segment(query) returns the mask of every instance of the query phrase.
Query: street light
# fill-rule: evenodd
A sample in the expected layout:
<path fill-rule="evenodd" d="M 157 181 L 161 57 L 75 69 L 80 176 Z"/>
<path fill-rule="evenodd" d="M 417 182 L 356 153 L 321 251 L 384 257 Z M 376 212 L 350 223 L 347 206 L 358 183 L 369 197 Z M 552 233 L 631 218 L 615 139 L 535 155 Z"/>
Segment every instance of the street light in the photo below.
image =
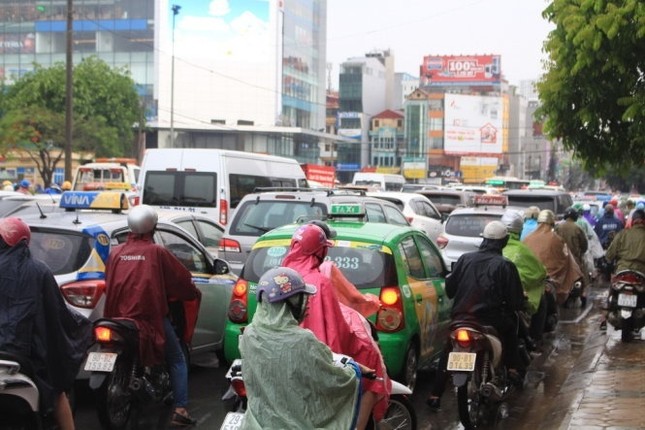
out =
<path fill-rule="evenodd" d="M 176 17 L 179 13 L 181 6 L 174 4 L 171 8 L 173 13 L 172 30 L 172 52 L 171 75 L 171 95 L 170 118 L 170 147 L 174 147 L 174 80 L 175 58 L 175 27 Z"/>

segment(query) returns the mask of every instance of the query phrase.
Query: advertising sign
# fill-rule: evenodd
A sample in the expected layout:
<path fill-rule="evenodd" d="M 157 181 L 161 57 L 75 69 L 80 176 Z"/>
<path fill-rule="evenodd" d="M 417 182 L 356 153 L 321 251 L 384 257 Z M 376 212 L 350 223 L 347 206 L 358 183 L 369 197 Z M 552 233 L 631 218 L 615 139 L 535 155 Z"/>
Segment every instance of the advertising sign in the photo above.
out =
<path fill-rule="evenodd" d="M 403 176 L 407 179 L 420 179 L 426 177 L 426 159 L 419 157 L 405 157 L 402 162 L 402 172 Z"/>
<path fill-rule="evenodd" d="M 460 164 L 460 169 L 463 174 L 463 183 L 480 183 L 484 182 L 486 178 L 493 176 L 498 167 L 498 159 L 493 157 L 461 157 Z"/>
<path fill-rule="evenodd" d="M 503 146 L 503 106 L 502 97 L 463 95 L 446 93 L 445 101 L 444 150 L 446 154 L 466 155 L 471 154 L 501 154 Z"/>
<path fill-rule="evenodd" d="M 425 56 L 421 68 L 421 83 L 426 86 L 439 85 L 487 84 L 500 83 L 501 79 L 501 55 L 487 55 L 455 56 L 451 55 L 449 56 Z"/>
<path fill-rule="evenodd" d="M 8 54 L 31 53 L 35 53 L 35 36 L 32 32 L 27 34 L 0 34 L 0 54 Z"/>
<path fill-rule="evenodd" d="M 332 166 L 317 165 L 311 164 L 302 164 L 301 166 L 308 180 L 316 181 L 322 185 L 328 187 L 334 187 L 335 183 L 335 173 L 336 169 Z"/>

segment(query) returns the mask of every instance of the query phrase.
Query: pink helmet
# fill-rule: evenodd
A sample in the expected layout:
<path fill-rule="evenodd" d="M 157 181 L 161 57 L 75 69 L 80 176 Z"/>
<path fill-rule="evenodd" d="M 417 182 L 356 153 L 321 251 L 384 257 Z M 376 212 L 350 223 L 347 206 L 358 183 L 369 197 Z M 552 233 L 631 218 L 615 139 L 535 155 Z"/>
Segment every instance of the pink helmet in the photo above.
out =
<path fill-rule="evenodd" d="M 301 250 L 304 254 L 309 255 L 316 254 L 321 248 L 333 246 L 333 242 L 328 240 L 323 229 L 316 225 L 312 224 L 305 224 L 297 229 L 292 236 L 292 243 L 300 243 Z"/>
<path fill-rule="evenodd" d="M 31 235 L 30 230 L 28 225 L 20 219 L 15 217 L 7 217 L 9 218 L 0 219 L 0 236 L 6 244 L 11 247 L 16 246 L 21 240 L 26 240 L 27 244 L 29 243 Z"/>

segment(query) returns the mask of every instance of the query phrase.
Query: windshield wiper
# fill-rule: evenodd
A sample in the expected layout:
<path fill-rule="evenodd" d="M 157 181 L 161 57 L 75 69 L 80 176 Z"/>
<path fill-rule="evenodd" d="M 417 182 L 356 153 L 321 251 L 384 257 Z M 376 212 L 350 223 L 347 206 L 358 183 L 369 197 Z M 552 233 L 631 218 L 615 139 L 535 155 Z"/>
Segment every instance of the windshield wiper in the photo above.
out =
<path fill-rule="evenodd" d="M 265 233 L 269 231 L 273 229 L 272 228 L 253 225 L 252 224 L 244 223 L 244 225 L 255 229 Z"/>

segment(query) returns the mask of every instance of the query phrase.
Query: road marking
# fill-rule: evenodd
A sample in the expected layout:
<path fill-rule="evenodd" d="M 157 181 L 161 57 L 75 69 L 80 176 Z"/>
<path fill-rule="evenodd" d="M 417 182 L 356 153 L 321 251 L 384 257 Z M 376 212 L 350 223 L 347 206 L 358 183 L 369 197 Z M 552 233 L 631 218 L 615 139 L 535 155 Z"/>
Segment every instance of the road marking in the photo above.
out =
<path fill-rule="evenodd" d="M 576 319 L 572 320 L 560 320 L 559 323 L 562 324 L 576 324 L 578 323 L 588 315 L 592 308 L 592 304 L 588 304 L 585 309 Z"/>

